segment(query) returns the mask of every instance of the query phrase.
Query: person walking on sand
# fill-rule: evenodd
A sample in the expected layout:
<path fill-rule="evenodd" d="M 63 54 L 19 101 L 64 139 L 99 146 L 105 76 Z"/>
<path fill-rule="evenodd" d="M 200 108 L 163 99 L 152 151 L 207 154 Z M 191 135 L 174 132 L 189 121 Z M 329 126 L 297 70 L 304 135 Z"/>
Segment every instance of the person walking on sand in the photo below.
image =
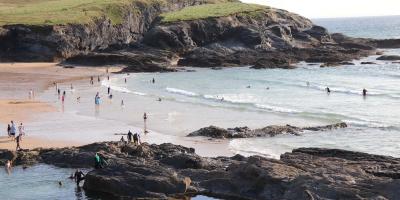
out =
<path fill-rule="evenodd" d="M 94 84 L 93 77 L 94 76 L 91 76 L 90 83 L 92 86 Z"/>
<path fill-rule="evenodd" d="M 14 141 L 15 139 L 16 133 L 16 129 L 15 125 L 13 121 L 11 121 L 10 134 L 13 139 Z"/>
<path fill-rule="evenodd" d="M 107 92 L 108 90 L 108 94 L 110 94 L 111 90 L 110 86 L 109 85 Z"/>
<path fill-rule="evenodd" d="M 127 79 L 126 78 L 124 79 L 125 83 L 127 83 Z"/>
<path fill-rule="evenodd" d="M 61 99 L 62 101 L 63 104 L 65 100 L 65 95 L 62 95 Z"/>
<path fill-rule="evenodd" d="M 154 85 L 155 81 L 155 78 L 152 78 L 152 82 Z"/>
<path fill-rule="evenodd" d="M 100 76 L 97 77 L 98 82 L 100 82 Z"/>
<path fill-rule="evenodd" d="M 59 88 L 57 91 L 58 95 L 59 96 L 60 96 L 61 92 Z"/>
<path fill-rule="evenodd" d="M 146 125 L 147 119 L 147 113 L 145 112 L 143 116 L 144 122 L 144 132 L 145 134 L 148 133 L 147 128 L 147 123 Z"/>
<path fill-rule="evenodd" d="M 121 107 L 124 107 L 124 100 L 121 100 Z"/>
<path fill-rule="evenodd" d="M 11 135 L 10 133 L 11 129 L 10 123 L 9 125 L 8 123 L 7 129 L 8 137 L 12 136 Z"/>

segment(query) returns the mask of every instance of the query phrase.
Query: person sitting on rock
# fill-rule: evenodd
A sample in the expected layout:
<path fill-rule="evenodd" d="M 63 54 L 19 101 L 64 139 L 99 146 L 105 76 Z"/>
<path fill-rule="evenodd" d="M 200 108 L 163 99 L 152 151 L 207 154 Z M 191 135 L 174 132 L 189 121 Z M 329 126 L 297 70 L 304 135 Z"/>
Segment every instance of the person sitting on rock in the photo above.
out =
<path fill-rule="evenodd" d="M 100 169 L 101 167 L 101 159 L 98 153 L 96 153 L 95 156 L 95 169 Z"/>

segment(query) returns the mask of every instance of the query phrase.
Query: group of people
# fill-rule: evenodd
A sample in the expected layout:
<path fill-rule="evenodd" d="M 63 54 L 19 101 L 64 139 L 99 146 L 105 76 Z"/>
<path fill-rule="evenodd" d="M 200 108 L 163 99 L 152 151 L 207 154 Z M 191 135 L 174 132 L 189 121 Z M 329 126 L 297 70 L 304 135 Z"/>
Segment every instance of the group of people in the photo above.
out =
<path fill-rule="evenodd" d="M 21 149 L 20 144 L 20 143 L 22 140 L 22 136 L 25 136 L 25 128 L 23 124 L 24 123 L 20 123 L 20 125 L 18 127 L 18 136 L 17 133 L 17 128 L 14 122 L 15 121 L 11 121 L 11 122 L 12 123 L 8 124 L 7 129 L 8 137 L 11 137 L 14 142 L 15 140 L 16 144 L 16 149 L 17 151 Z"/>
<path fill-rule="evenodd" d="M 127 134 L 127 143 L 129 144 L 133 142 L 136 145 L 140 145 L 141 143 L 140 134 L 138 133 L 134 133 L 134 134 L 129 130 Z M 124 138 L 124 136 L 122 136 L 120 140 L 123 144 L 126 144 L 126 142 Z"/>
<path fill-rule="evenodd" d="M 367 92 L 368 92 L 365 88 L 362 90 L 362 94 L 364 97 L 367 96 Z M 326 87 L 325 90 L 329 95 L 331 91 L 329 87 Z"/>

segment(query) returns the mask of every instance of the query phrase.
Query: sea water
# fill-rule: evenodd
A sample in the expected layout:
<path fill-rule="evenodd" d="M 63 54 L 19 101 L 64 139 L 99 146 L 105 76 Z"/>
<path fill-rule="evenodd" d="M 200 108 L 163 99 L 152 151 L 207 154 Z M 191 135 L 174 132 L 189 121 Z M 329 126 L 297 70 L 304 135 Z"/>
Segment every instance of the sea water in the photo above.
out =
<path fill-rule="evenodd" d="M 36 164 L 38 165 L 31 166 L 25 169 L 20 166 L 12 168 L 9 172 L 4 167 L 0 167 L 0 199 L 5 200 L 74 200 L 119 200 L 120 198 L 104 194 L 88 193 L 82 188 L 83 182 L 80 183 L 80 187 L 77 186 L 73 179 L 69 178 L 74 171 L 74 169 L 62 168 L 44 164 Z M 193 197 L 187 197 L 187 199 L 196 200 L 218 200 L 215 198 L 200 195 Z M 90 169 L 81 169 L 86 174 Z M 59 182 L 63 183 L 60 186 Z"/>
<path fill-rule="evenodd" d="M 247 120 L 252 128 L 259 128 L 272 124 L 294 124 L 304 126 L 315 124 L 315 120 L 320 120 L 320 125 L 342 122 L 346 122 L 350 128 L 323 132 L 305 133 L 301 136 L 283 135 L 272 138 L 238 139 L 230 141 L 230 150 L 234 152 L 248 155 L 257 154 L 277 158 L 281 154 L 298 147 L 316 147 L 339 148 L 389 155 L 400 156 L 399 146 L 400 138 L 400 81 L 400 64 L 384 61 L 377 61 L 375 55 L 359 61 L 354 61 L 355 65 L 322 68 L 318 65 L 309 65 L 301 62 L 296 69 L 290 70 L 279 69 L 255 70 L 247 67 L 218 70 L 204 69 L 198 69 L 194 72 L 162 73 L 158 74 L 138 74 L 133 77 L 128 77 L 113 80 L 106 84 L 119 91 L 129 92 L 133 96 L 138 95 L 147 96 L 155 101 L 158 97 L 167 102 L 172 102 L 190 110 L 194 105 L 202 107 L 207 110 L 211 107 L 216 110 L 223 109 L 240 117 L 236 121 L 229 115 L 225 117 L 229 122 L 231 126 L 246 124 Z M 266 121 L 258 120 L 258 124 L 250 123 L 254 116 L 265 116 Z M 386 54 L 400 54 L 400 50 L 386 50 Z M 361 65 L 360 61 L 372 61 L 376 63 L 372 65 Z M 280 116 L 272 122 L 267 120 L 273 115 Z M 368 91 L 368 95 L 363 98 L 362 91 L 365 87 Z M 217 120 L 224 120 L 224 113 L 219 113 Z M 200 111 L 201 115 L 198 119 L 210 117 Z M 153 77 L 157 80 L 155 84 L 149 83 Z M 325 90 L 326 86 L 331 89 L 330 95 Z M 175 107 L 170 107 L 172 113 Z M 127 78 L 127 85 L 123 82 Z"/>

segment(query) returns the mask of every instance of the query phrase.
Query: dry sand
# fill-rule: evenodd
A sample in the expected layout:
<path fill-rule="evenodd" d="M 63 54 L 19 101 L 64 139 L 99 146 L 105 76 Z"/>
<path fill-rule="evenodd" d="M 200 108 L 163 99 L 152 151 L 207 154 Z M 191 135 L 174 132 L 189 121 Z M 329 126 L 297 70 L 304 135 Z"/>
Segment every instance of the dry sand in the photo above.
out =
<path fill-rule="evenodd" d="M 35 115 L 46 112 L 56 112 L 57 110 L 48 103 L 36 101 L 28 96 L 31 90 L 36 94 L 46 89 L 56 82 L 59 83 L 83 79 L 93 76 L 101 76 L 106 74 L 106 68 L 83 67 L 65 68 L 57 65 L 57 63 L 0 63 L 0 123 L 7 125 L 6 124 L 13 120 L 26 122 L 32 120 Z M 50 147 L 62 147 L 76 145 L 70 142 L 62 141 L 56 141 L 40 138 L 31 137 L 27 136 L 21 144 L 23 148 Z M 14 149 L 16 144 L 7 137 L 2 137 L 0 140 L 0 149 Z M 113 72 L 121 69 L 115 67 L 109 68 L 109 72 Z M 0 134 L 4 135 L 5 130 L 0 130 Z"/>

